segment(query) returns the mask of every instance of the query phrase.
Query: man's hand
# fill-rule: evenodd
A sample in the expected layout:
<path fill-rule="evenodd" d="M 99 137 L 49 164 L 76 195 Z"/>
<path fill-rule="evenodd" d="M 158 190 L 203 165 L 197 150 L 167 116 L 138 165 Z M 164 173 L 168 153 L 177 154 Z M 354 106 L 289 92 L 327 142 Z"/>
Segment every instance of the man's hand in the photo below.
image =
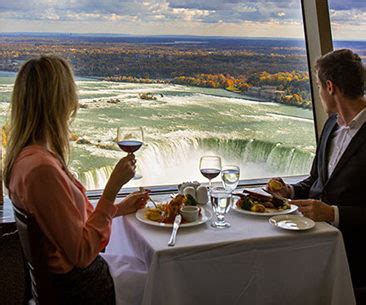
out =
<path fill-rule="evenodd" d="M 144 190 L 146 191 L 141 191 L 132 193 L 123 199 L 120 203 L 116 204 L 116 205 L 118 209 L 116 215 L 115 213 L 115 217 L 119 216 L 124 215 L 130 214 L 135 212 L 139 209 L 143 208 L 146 204 L 148 199 L 149 199 L 149 195 L 148 190 Z"/>
<path fill-rule="evenodd" d="M 270 193 L 273 193 L 281 196 L 289 199 L 292 194 L 292 192 L 290 186 L 284 182 L 282 178 L 278 177 L 277 177 L 269 180 L 265 187 Z"/>
<path fill-rule="evenodd" d="M 291 203 L 296 205 L 299 206 L 299 211 L 306 217 L 310 218 L 315 221 L 324 221 L 333 222 L 334 220 L 334 211 L 333 207 L 319 200 L 309 199 L 305 199 L 307 200 L 292 200 Z"/>

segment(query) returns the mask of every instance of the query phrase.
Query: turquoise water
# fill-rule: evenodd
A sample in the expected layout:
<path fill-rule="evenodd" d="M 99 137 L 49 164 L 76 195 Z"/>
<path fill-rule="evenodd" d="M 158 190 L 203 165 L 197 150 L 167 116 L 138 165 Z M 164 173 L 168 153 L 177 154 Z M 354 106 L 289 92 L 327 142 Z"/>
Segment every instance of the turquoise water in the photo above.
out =
<path fill-rule="evenodd" d="M 79 79 L 78 83 L 80 102 L 82 106 L 72 126 L 73 132 L 90 144 L 79 144 L 72 142 L 73 150 L 71 166 L 85 185 L 91 189 L 103 187 L 114 165 L 119 158 L 125 155 L 113 141 L 119 127 L 132 126 L 142 126 L 145 134 L 145 144 L 141 150 L 136 153 L 143 178 L 129 183 L 129 185 L 142 185 L 175 184 L 184 181 L 194 180 L 205 181 L 198 169 L 199 158 L 205 154 L 219 154 L 223 160 L 223 164 L 238 164 L 241 169 L 241 179 L 246 179 L 284 175 L 305 174 L 309 171 L 315 150 L 315 136 L 312 111 L 300 108 L 278 104 L 246 100 L 243 96 L 220 89 L 211 89 L 163 84 L 148 84 L 118 83 L 95 80 Z M 9 103 L 14 76 L 0 73 L 0 123 L 4 124 Z M 139 93 L 152 92 L 158 100 L 143 100 L 139 98 Z"/>

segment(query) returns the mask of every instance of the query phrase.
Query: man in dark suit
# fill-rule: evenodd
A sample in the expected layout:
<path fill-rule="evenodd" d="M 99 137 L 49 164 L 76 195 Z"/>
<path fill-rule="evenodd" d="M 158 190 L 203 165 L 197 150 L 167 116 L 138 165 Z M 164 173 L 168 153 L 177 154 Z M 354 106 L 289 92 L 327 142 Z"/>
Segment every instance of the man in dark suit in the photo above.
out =
<path fill-rule="evenodd" d="M 346 49 L 331 52 L 318 59 L 316 66 L 319 92 L 323 107 L 329 115 L 322 132 L 317 148 L 316 154 L 309 177 L 299 183 L 292 185 L 283 184 L 282 190 L 278 191 L 280 195 L 296 199 L 291 202 L 298 205 L 303 215 L 317 221 L 326 221 L 338 227 L 343 234 L 354 287 L 366 286 L 366 256 L 363 247 L 363 243 L 366 239 L 366 101 L 364 95 L 365 69 L 359 56 L 351 51 Z M 282 179 L 277 179 L 283 183 Z"/>

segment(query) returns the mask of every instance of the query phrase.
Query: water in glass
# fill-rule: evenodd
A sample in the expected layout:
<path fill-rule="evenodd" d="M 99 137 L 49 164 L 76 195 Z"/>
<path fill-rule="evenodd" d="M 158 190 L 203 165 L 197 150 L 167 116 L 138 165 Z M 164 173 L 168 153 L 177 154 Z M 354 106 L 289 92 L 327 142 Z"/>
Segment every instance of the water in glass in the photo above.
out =
<path fill-rule="evenodd" d="M 231 192 L 235 190 L 239 182 L 240 176 L 240 169 L 238 166 L 230 165 L 228 166 L 224 166 L 221 172 L 222 181 L 225 188 L 227 190 Z"/>
<path fill-rule="evenodd" d="M 213 209 L 216 215 L 216 220 L 212 222 L 212 226 L 216 228 L 225 228 L 230 227 L 230 224 L 225 220 L 225 216 L 224 215 L 230 210 L 231 204 L 231 192 L 229 192 L 223 188 L 221 187 L 217 187 L 219 188 L 213 188 L 211 192 L 211 201 Z"/>

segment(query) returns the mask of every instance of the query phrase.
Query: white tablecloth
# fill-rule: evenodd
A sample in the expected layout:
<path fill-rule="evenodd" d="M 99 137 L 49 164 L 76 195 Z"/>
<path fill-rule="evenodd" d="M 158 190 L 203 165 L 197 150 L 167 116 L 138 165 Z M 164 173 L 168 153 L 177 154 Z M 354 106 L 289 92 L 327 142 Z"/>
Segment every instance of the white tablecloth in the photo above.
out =
<path fill-rule="evenodd" d="M 130 299 L 131 304 L 158 305 L 249 304 L 264 305 L 273 304 L 322 305 L 326 304 L 339 305 L 351 305 L 355 304 L 350 275 L 341 233 L 335 228 L 325 223 L 316 223 L 316 227 L 308 231 L 298 232 L 286 231 L 275 227 L 268 223 L 268 217 L 250 216 L 232 211 L 226 216 L 232 226 L 228 229 L 220 230 L 212 228 L 209 224 L 188 228 L 181 228 L 178 232 L 176 247 L 169 247 L 167 243 L 172 229 L 155 227 L 138 221 L 133 214 L 114 220 L 111 239 L 106 253 L 110 255 L 134 257 L 140 264 L 135 270 L 148 271 L 145 278 L 138 273 L 131 276 L 130 286 L 114 281 L 119 295 L 123 295 L 123 290 L 131 286 L 135 287 L 134 294 Z"/>

